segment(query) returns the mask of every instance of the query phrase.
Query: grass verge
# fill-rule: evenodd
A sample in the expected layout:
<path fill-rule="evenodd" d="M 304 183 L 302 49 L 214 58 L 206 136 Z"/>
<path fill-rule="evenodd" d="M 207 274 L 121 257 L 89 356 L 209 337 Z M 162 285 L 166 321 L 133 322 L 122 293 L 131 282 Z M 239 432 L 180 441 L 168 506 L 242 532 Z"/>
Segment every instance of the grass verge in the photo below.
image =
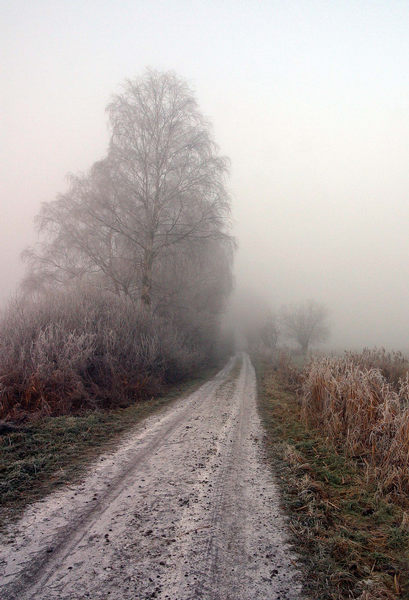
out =
<path fill-rule="evenodd" d="M 301 420 L 299 403 L 295 393 L 288 390 L 277 374 L 268 365 L 256 363 L 260 415 L 265 427 L 267 453 L 281 489 L 282 502 L 289 519 L 292 540 L 301 559 L 304 576 L 304 597 L 322 600 L 344 600 L 349 599 L 372 600 L 409 599 L 409 517 L 404 508 L 380 496 L 374 484 L 366 480 L 364 470 L 352 459 L 344 455 L 341 448 L 335 448 L 318 431 L 306 429 Z"/>
<path fill-rule="evenodd" d="M 16 518 L 26 505 L 41 498 L 63 484 L 74 481 L 81 476 L 90 460 L 115 446 L 120 435 L 134 426 L 140 421 L 174 400 L 195 390 L 218 371 L 218 367 L 202 371 L 198 376 L 168 389 L 166 393 L 151 400 L 141 401 L 122 409 L 85 411 L 81 414 L 44 418 L 37 422 L 31 423 L 23 430 L 0 436 L 0 527 Z"/>

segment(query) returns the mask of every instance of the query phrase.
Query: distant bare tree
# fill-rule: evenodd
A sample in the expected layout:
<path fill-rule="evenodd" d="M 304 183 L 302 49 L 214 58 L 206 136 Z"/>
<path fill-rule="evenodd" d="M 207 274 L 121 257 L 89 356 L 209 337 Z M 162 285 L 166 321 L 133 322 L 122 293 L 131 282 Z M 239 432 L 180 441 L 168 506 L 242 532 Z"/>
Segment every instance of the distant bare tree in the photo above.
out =
<path fill-rule="evenodd" d="M 227 160 L 219 155 L 211 135 L 209 126 L 200 113 L 190 88 L 174 74 L 148 71 L 141 77 L 127 82 L 122 93 L 114 97 L 107 109 L 111 123 L 112 135 L 107 158 L 95 164 L 86 176 L 71 177 L 69 190 L 55 201 L 44 204 L 37 221 L 43 242 L 35 249 L 28 250 L 25 255 L 31 265 L 31 289 L 35 279 L 60 283 L 79 278 L 95 281 L 118 294 L 141 300 L 145 307 L 151 307 L 154 297 L 156 304 L 171 302 L 180 292 L 182 288 L 175 289 L 174 282 L 182 279 L 185 287 L 203 288 L 203 281 L 208 274 L 207 291 L 213 284 L 215 297 L 225 295 L 226 281 L 229 288 L 233 242 L 226 229 L 229 212 L 229 199 L 225 186 Z M 170 280 L 168 273 L 175 269 L 179 272 Z M 201 270 L 202 285 L 198 287 L 198 274 Z M 212 272 L 208 267 L 212 264 L 216 267 Z"/>
<path fill-rule="evenodd" d="M 327 322 L 328 312 L 325 306 L 314 301 L 309 301 L 305 303 L 294 307 L 287 307 L 282 309 L 280 319 L 283 331 L 287 338 L 298 343 L 303 354 L 307 353 L 310 345 L 328 340 L 329 334 L 329 327 Z"/>

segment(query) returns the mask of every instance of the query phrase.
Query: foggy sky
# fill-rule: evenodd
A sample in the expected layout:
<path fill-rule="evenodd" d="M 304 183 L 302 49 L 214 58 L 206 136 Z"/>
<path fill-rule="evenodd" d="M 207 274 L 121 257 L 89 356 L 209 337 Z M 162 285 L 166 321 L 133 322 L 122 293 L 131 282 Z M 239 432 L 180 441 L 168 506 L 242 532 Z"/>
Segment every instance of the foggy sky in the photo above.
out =
<path fill-rule="evenodd" d="M 235 268 L 237 284 L 266 298 L 273 308 L 311 298 L 326 303 L 331 313 L 333 346 L 380 345 L 409 348 L 409 6 L 406 0 L 329 1 L 174 1 L 140 0 L 4 1 L 0 2 L 1 86 L 0 156 L 1 162 L 0 303 L 9 297 L 24 272 L 18 255 L 34 238 L 32 219 L 43 201 L 49 201 L 66 188 L 66 172 L 85 171 L 106 152 L 108 140 L 106 105 L 123 80 L 140 74 L 146 66 L 174 70 L 194 87 L 202 111 L 213 123 L 215 137 L 224 155 L 230 156 L 234 227 L 240 245 Z"/>

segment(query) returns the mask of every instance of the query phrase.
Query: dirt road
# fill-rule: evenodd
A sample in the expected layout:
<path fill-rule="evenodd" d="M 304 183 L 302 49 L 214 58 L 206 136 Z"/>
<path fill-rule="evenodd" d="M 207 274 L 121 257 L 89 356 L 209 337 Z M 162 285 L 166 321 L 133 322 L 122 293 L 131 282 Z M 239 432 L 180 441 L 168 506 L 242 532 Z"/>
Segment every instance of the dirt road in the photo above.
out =
<path fill-rule="evenodd" d="M 276 489 L 261 453 L 262 432 L 256 409 L 256 387 L 254 369 L 247 354 L 243 354 L 229 362 L 221 372 L 197 391 L 148 419 L 129 434 L 115 453 L 103 456 L 80 484 L 73 485 L 30 507 L 2 541 L 0 549 L 0 597 L 4 600 L 65 600 L 86 599 L 142 600 L 152 598 L 175 600 L 199 599 L 206 600 L 292 600 L 300 597 L 293 557 L 285 541 L 285 524 L 279 509 Z"/>

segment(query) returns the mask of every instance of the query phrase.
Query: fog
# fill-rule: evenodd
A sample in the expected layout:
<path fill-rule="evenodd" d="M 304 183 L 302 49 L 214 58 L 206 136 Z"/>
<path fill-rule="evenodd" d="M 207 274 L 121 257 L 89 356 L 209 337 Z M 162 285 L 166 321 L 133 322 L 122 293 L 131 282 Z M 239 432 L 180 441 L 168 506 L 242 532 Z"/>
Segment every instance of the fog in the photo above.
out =
<path fill-rule="evenodd" d="M 66 188 L 66 173 L 85 171 L 107 150 L 108 136 L 105 106 L 124 80 L 140 74 L 146 66 L 175 71 L 193 86 L 201 109 L 213 124 L 214 134 L 223 154 L 230 158 L 234 232 L 239 245 L 235 263 L 236 288 L 264 299 L 273 309 L 312 298 L 326 305 L 330 312 L 332 347 L 383 345 L 396 348 L 408 348 L 409 302 L 409 237 L 406 230 L 409 219 L 409 82 L 407 75 L 409 64 L 409 14 L 406 1 L 349 1 L 245 2 L 74 1 L 2 2 L 1 146 L 0 301 L 5 304 L 24 273 L 19 254 L 34 238 L 33 219 L 42 204 Z"/>

